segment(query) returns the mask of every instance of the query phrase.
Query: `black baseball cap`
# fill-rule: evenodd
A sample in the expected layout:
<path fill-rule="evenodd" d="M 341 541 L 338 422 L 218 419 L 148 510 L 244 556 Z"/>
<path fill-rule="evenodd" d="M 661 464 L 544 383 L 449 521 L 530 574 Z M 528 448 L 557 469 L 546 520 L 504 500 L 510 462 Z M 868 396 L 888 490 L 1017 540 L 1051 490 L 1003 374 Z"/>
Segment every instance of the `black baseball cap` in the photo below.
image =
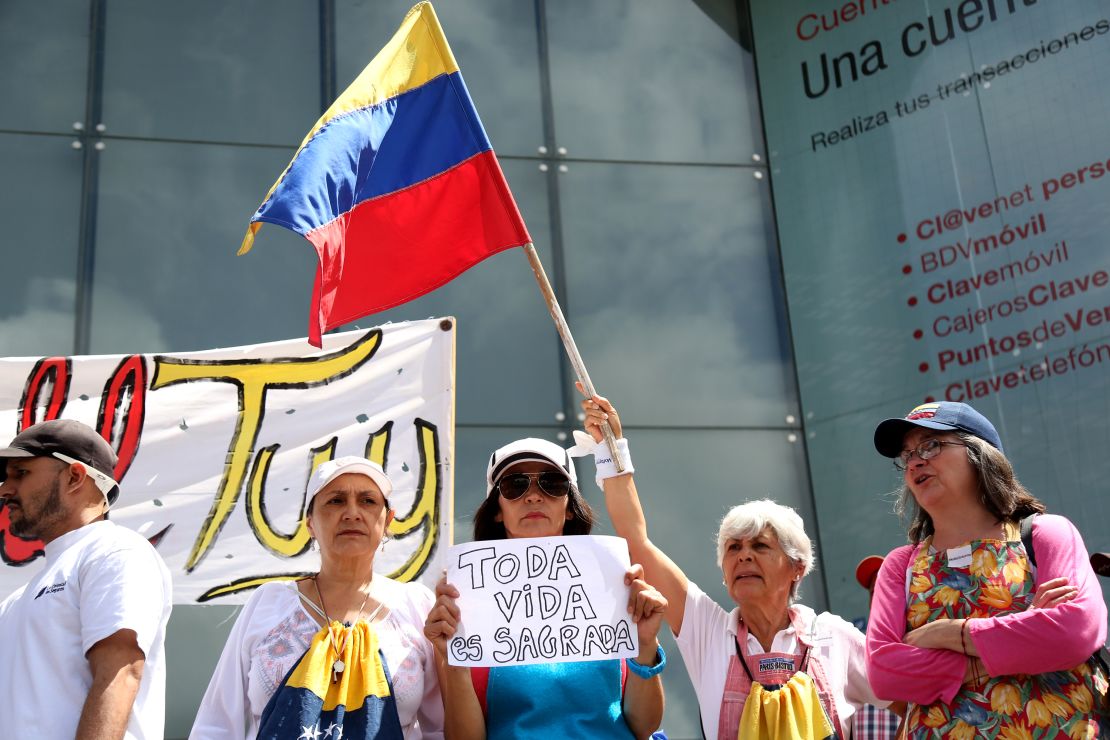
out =
<path fill-rule="evenodd" d="M 119 494 L 119 487 L 112 475 L 119 458 L 106 440 L 92 428 L 78 421 L 66 419 L 57 419 L 38 423 L 29 427 L 18 434 L 6 448 L 0 449 L 0 459 L 12 458 L 52 457 L 68 462 L 78 462 L 85 466 L 89 475 L 103 495 L 109 506 L 115 503 Z"/>
<path fill-rule="evenodd" d="M 969 405 L 959 402 L 935 402 L 919 405 L 903 418 L 894 418 L 885 420 L 878 425 L 874 434 L 874 443 L 878 452 L 885 457 L 894 458 L 901 453 L 903 440 L 907 432 L 916 427 L 945 431 L 963 431 L 983 440 L 1002 452 L 1002 446 L 998 433 L 989 420 Z"/>

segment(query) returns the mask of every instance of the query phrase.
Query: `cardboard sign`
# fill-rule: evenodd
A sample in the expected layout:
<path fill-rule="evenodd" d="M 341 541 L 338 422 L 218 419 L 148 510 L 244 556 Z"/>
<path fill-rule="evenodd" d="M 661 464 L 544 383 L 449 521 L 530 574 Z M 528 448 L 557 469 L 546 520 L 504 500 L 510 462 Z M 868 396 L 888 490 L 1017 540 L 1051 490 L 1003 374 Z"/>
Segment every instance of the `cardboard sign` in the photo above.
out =
<path fill-rule="evenodd" d="M 630 589 L 623 581 L 630 562 L 625 540 L 606 536 L 562 536 L 558 537 L 483 541 L 453 546 L 448 553 L 447 580 L 461 592 L 457 602 L 462 616 L 458 631 L 449 644 L 449 664 L 463 666 L 493 666 L 582 661 L 635 657 L 638 650 L 636 628 L 627 612 Z"/>

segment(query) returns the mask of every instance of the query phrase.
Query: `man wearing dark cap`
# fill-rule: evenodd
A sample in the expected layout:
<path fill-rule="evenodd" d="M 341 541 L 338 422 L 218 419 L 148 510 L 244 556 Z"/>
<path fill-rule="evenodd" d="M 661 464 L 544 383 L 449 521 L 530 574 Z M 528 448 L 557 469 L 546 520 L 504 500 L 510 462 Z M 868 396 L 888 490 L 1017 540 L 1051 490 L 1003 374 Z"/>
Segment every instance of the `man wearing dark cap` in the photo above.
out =
<path fill-rule="evenodd" d="M 0 495 L 8 507 L 11 534 L 43 541 L 45 548 L 44 568 L 0 605 L 0 718 L 11 737 L 162 739 L 165 707 L 164 637 L 171 606 L 171 584 L 168 569 L 146 539 L 107 520 L 107 512 L 120 493 L 113 476 L 117 458 L 110 445 L 91 428 L 73 420 L 52 420 L 33 425 L 18 434 L 0 454 L 4 472 Z"/>

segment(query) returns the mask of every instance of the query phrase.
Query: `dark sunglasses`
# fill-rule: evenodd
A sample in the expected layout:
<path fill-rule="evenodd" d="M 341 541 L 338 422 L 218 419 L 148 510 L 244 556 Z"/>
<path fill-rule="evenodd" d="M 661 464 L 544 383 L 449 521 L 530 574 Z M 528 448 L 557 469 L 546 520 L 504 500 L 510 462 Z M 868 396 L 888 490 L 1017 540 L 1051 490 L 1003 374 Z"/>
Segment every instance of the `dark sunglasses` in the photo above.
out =
<path fill-rule="evenodd" d="M 499 479 L 496 484 L 497 489 L 502 497 L 509 500 L 515 500 L 526 494 L 530 488 L 533 480 L 535 480 L 541 492 L 551 497 L 557 498 L 567 496 L 571 487 L 569 478 L 560 473 L 551 471 L 539 473 L 515 473 L 506 475 Z"/>

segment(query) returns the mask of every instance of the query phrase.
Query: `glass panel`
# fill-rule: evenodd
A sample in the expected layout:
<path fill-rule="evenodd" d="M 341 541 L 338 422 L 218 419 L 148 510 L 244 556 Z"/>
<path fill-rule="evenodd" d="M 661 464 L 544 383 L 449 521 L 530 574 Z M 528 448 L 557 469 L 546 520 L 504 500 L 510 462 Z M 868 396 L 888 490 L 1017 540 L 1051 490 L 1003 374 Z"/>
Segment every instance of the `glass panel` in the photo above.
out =
<path fill-rule="evenodd" d="M 521 249 L 511 249 L 481 262 L 451 282 L 425 296 L 358 322 L 361 327 L 385 322 L 453 315 L 458 318 L 457 343 L 457 423 L 462 424 L 551 424 L 562 407 L 559 372 L 562 350 L 554 326 L 525 256 Z M 534 162 L 512 161 L 501 162 L 533 239 L 541 245 L 550 244 L 546 178 Z M 548 247 L 537 247 L 549 278 L 553 279 Z"/>
<path fill-rule="evenodd" d="M 0 2 L 0 67 L 5 71 L 0 77 L 0 128 L 49 132 L 73 132 L 73 122 L 83 122 L 85 117 L 89 31 L 89 2 L 49 3 L 27 2 Z"/>
<path fill-rule="evenodd" d="M 500 154 L 535 155 L 543 142 L 535 13 L 533 3 L 516 0 L 486 0 L 480 3 L 437 3 L 436 11 L 471 95 L 495 150 Z M 338 4 L 336 14 L 337 88 L 340 92 L 356 77 L 394 33 L 412 4 L 412 0 L 354 0 Z"/>
<path fill-rule="evenodd" d="M 102 154 L 91 341 L 92 353 L 184 351 L 255 343 L 305 335 L 316 256 L 310 244 L 292 232 L 267 224 L 258 235 L 254 251 L 245 256 L 235 256 L 249 220 L 275 177 L 288 164 L 289 150 L 112 140 Z"/>
<path fill-rule="evenodd" d="M 165 660 L 170 669 L 166 676 L 166 738 L 187 738 L 192 727 L 199 706 L 240 608 L 214 605 L 206 606 L 174 604 L 166 635 Z"/>
<path fill-rule="evenodd" d="M 0 134 L 0 157 L 9 186 L 0 200 L 0 222 L 6 226 L 3 244 L 5 284 L 0 293 L 0 356 L 66 355 L 73 353 L 80 198 L 83 152 L 70 148 L 70 140 L 61 137 Z"/>
<path fill-rule="evenodd" d="M 768 194 L 762 181 L 754 179 L 750 169 L 573 163 L 561 177 L 571 326 L 596 386 L 620 404 L 631 423 L 662 426 L 746 425 L 778 427 L 796 412 L 773 235 Z"/>
<path fill-rule="evenodd" d="M 656 161 L 748 163 L 762 148 L 752 56 L 738 43 L 737 3 L 724 1 L 624 0 L 602 3 L 589 0 L 563 0 L 547 3 L 552 92 L 558 142 L 572 157 Z"/>
<path fill-rule="evenodd" d="M 297 145 L 320 115 L 318 4 L 285 0 L 240 0 L 231 4 L 220 0 L 202 0 L 181 4 L 152 3 L 141 0 L 108 0 L 103 115 L 108 135 L 115 135 Z"/>

